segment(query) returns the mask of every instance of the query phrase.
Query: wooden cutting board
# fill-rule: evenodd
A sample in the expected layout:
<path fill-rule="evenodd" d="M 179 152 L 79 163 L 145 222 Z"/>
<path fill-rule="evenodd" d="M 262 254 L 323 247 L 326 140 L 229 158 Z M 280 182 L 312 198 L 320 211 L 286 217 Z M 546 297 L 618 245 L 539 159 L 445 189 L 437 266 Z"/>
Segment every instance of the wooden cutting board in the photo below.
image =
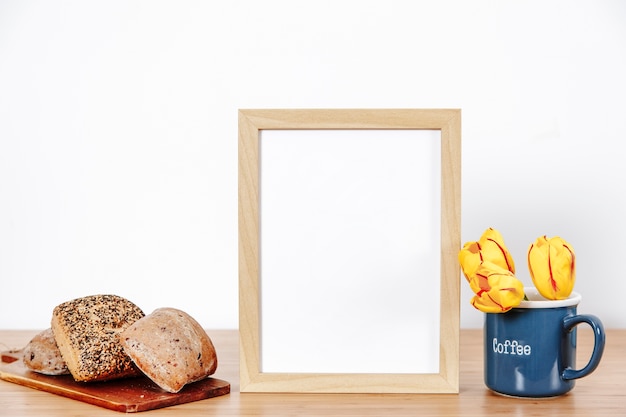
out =
<path fill-rule="evenodd" d="M 187 403 L 219 396 L 230 393 L 230 384 L 226 381 L 213 378 L 209 378 L 187 385 L 178 393 L 169 393 L 161 389 L 147 377 L 129 378 L 103 382 L 81 383 L 76 382 L 70 375 L 50 376 L 36 373 L 27 369 L 21 359 L 21 351 L 7 351 L 1 353 L 0 374 L 1 379 L 35 389 L 48 392 L 113 410 L 128 413 L 144 411 Z"/>

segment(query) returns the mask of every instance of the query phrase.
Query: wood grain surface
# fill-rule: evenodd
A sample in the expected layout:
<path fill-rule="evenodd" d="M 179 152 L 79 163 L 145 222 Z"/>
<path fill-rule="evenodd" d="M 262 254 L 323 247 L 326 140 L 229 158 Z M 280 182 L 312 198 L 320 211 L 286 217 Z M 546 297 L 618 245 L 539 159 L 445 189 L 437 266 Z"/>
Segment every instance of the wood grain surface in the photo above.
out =
<path fill-rule="evenodd" d="M 145 412 L 146 415 L 189 416 L 352 416 L 356 417 L 375 416 L 464 416 L 468 417 L 495 416 L 520 416 L 583 417 L 626 416 L 626 330 L 608 329 L 607 342 L 603 358 L 598 368 L 590 375 L 577 381 L 575 388 L 568 395 L 547 399 L 517 399 L 496 395 L 486 388 L 483 381 L 483 351 L 482 330 L 460 330 L 460 394 L 307 394 L 239 393 L 239 336 L 236 330 L 207 330 L 216 348 L 220 363 L 214 376 L 231 382 L 231 394 Z M 94 416 L 117 416 L 121 413 L 5 381 L 0 381 L 0 416 L 49 416 L 53 417 Z M 0 343 L 10 349 L 24 346 L 37 331 L 0 331 Z M 578 333 L 578 365 L 583 366 L 591 353 L 593 337 L 590 331 L 580 326 Z"/>

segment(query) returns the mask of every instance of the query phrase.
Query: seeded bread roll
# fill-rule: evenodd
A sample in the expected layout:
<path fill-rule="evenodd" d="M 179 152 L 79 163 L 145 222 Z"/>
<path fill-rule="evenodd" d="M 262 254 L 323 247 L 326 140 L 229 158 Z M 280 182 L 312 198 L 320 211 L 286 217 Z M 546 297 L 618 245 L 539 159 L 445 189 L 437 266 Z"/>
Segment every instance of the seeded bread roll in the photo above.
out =
<path fill-rule="evenodd" d="M 119 341 L 119 334 L 132 324 L 144 316 L 143 311 L 133 303 L 121 297 L 114 295 L 94 295 L 71 300 L 54 307 L 51 325 L 57 345 L 68 368 L 74 379 L 82 382 L 101 381 L 140 375 L 140 373 L 125 353 Z"/>
<path fill-rule="evenodd" d="M 57 345 L 51 327 L 37 334 L 33 338 L 24 349 L 23 354 L 23 362 L 27 368 L 35 372 L 47 375 L 57 375 L 70 374 L 65 362 L 62 357 Z"/>
<path fill-rule="evenodd" d="M 164 390 L 173 393 L 179 392 L 185 385 L 205 378 L 214 373 L 217 367 L 217 355 L 211 340 L 199 323 L 185 312 L 172 308 L 159 308 L 127 328 L 120 336 L 120 341 L 125 351 L 143 373 Z"/>

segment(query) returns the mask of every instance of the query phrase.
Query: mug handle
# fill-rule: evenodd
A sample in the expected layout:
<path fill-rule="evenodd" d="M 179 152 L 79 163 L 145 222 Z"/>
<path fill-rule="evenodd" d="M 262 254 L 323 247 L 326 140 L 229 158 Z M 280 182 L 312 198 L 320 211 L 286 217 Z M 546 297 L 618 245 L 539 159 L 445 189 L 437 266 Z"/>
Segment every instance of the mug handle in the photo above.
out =
<path fill-rule="evenodd" d="M 563 330 L 567 332 L 571 331 L 575 326 L 581 323 L 587 323 L 592 328 L 594 335 L 594 347 L 591 357 L 586 366 L 579 370 L 575 370 L 571 368 L 567 368 L 563 371 L 562 378 L 565 380 L 577 379 L 586 376 L 595 370 L 599 363 L 604 350 L 606 337 L 603 325 L 599 318 L 593 315 L 576 315 L 565 317 L 563 321 Z"/>

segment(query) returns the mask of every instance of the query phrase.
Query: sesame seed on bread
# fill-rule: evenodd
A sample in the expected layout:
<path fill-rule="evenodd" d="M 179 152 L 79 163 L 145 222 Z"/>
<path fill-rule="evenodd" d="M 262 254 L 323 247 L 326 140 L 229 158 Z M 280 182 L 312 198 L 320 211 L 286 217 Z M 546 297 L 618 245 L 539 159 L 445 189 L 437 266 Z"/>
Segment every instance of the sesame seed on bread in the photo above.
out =
<path fill-rule="evenodd" d="M 136 321 L 145 316 L 143 311 L 133 303 L 121 297 L 114 295 L 92 295 L 65 302 L 54 308 L 51 323 L 51 327 L 57 344 L 70 372 L 76 381 L 86 382 L 107 380 L 140 375 L 139 371 L 125 352 L 119 341 L 119 334 Z"/>

